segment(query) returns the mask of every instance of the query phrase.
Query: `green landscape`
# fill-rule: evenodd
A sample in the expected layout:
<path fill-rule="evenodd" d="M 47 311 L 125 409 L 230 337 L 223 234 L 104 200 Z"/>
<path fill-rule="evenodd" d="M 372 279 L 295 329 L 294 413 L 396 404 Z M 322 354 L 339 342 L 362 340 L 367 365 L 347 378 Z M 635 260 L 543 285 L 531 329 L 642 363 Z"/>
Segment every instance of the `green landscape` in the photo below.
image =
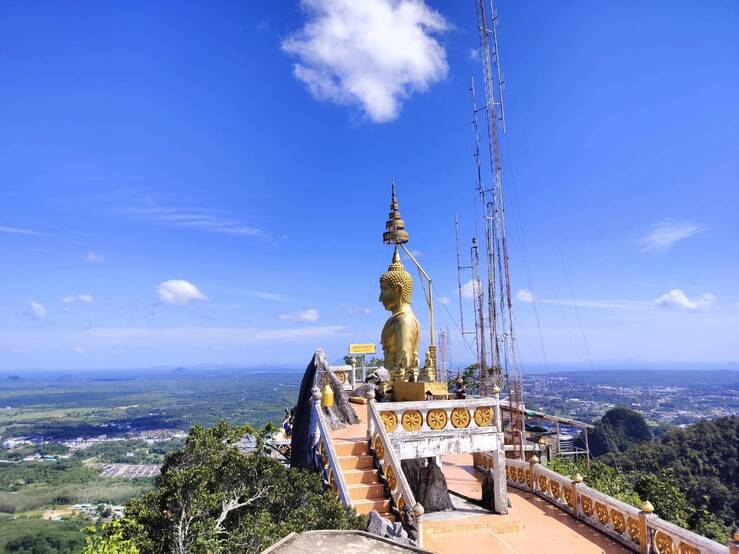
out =
<path fill-rule="evenodd" d="M 78 552 L 91 538 L 82 530 L 110 519 L 112 509 L 126 505 L 128 527 L 107 527 L 130 538 L 132 516 L 146 521 L 146 498 L 166 492 L 165 481 L 157 483 L 154 475 L 142 477 L 124 473 L 106 476 L 102 468 L 158 468 L 162 463 L 175 464 L 177 459 L 166 455 L 188 448 L 186 441 L 205 436 L 220 424 L 261 429 L 268 423 L 278 423 L 286 410 L 295 404 L 302 372 L 295 370 L 242 369 L 224 368 L 214 370 L 184 369 L 120 372 L 115 379 L 96 371 L 71 374 L 12 373 L 0 376 L 0 462 L 0 552 L 19 553 Z M 590 438 L 590 448 L 598 458 L 588 470 L 583 459 L 574 465 L 558 461 L 551 463 L 556 470 L 570 474 L 579 471 L 592 486 L 635 505 L 648 498 L 662 517 L 721 542 L 735 529 L 739 510 L 737 468 L 739 440 L 739 417 L 732 415 L 699 421 L 689 426 L 648 423 L 642 412 L 614 405 L 634 391 L 634 379 L 613 385 L 613 376 L 577 373 L 564 383 L 560 374 L 550 378 L 567 386 L 592 387 L 591 395 L 602 408 Z M 660 372 L 659 387 L 697 386 L 698 372 Z M 704 373 L 701 386 L 735 390 L 739 381 L 735 373 Z M 735 404 L 718 394 L 715 409 L 736 413 Z M 547 406 L 537 398 L 537 407 L 555 414 L 560 411 L 557 405 Z M 248 536 L 256 548 L 265 544 L 266 536 Z M 76 505 L 90 505 L 84 515 L 72 508 Z M 317 487 L 308 476 L 303 487 Z M 247 432 L 224 427 L 221 433 Z M 288 528 L 274 523 L 275 534 Z M 663 404 L 657 395 L 654 400 L 656 406 Z M 550 383 L 550 397 L 557 397 Z M 354 525 L 346 520 L 335 525 Z M 713 374 L 721 381 L 711 383 Z"/>

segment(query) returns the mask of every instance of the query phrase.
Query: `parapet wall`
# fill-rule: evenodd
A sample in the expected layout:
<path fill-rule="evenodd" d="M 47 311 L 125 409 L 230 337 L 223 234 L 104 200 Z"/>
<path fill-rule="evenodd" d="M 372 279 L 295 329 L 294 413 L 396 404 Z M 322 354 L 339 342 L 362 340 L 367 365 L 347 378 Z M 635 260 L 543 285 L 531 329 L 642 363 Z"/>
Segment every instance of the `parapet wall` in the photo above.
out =
<path fill-rule="evenodd" d="M 578 474 L 573 478 L 561 475 L 539 464 L 537 460 L 528 461 L 505 459 L 507 485 L 535 494 L 603 533 L 615 539 L 633 551 L 645 554 L 729 554 L 729 548 L 664 520 L 652 512 L 651 504 L 645 503 L 645 509 L 641 510 L 587 486 Z M 493 466 L 493 455 L 486 453 L 476 453 L 474 457 L 475 467 L 483 472 Z"/>

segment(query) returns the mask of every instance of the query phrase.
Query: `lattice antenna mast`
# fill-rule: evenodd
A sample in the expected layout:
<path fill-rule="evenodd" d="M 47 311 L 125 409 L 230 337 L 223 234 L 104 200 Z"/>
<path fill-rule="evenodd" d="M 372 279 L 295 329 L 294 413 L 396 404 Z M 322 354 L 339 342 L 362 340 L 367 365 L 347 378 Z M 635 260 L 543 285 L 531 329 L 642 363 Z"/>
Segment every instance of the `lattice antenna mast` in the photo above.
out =
<path fill-rule="evenodd" d="M 480 393 L 484 395 L 488 393 L 483 391 L 486 382 L 485 377 L 488 373 L 487 368 L 487 358 L 485 332 L 484 295 L 480 276 L 479 257 L 479 249 L 477 239 L 473 237 L 470 251 L 471 255 L 473 300 L 475 316 L 475 334 L 478 351 L 479 379 Z"/>
<path fill-rule="evenodd" d="M 461 266 L 460 247 L 459 222 L 457 217 L 455 214 L 455 229 L 456 251 L 458 286 L 458 293 L 460 316 L 460 326 L 463 337 L 467 335 L 474 334 L 474 331 L 465 331 L 464 322 L 463 296 L 462 295 L 462 279 L 461 275 L 463 270 L 468 270 L 472 269 L 472 266 Z"/>
<path fill-rule="evenodd" d="M 474 156 L 476 165 L 477 179 L 477 187 L 485 228 L 486 265 L 487 273 L 487 306 L 488 316 L 487 321 L 491 362 L 490 367 L 480 367 L 480 395 L 487 396 L 491 391 L 490 370 L 500 367 L 499 360 L 499 355 L 496 337 L 497 333 L 496 329 L 497 323 L 495 304 L 495 285 L 496 281 L 492 254 L 493 250 L 494 222 L 492 218 L 488 216 L 488 208 L 489 202 L 486 202 L 486 191 L 483 180 L 480 158 L 480 140 L 477 119 L 477 113 L 482 110 L 477 108 L 474 78 L 472 78 L 470 88 L 472 107 L 472 124 L 475 142 Z M 480 337 L 485 340 L 484 317 L 480 324 L 483 328 Z"/>
<path fill-rule="evenodd" d="M 486 221 L 492 220 L 494 228 L 492 234 L 493 247 L 492 252 L 498 269 L 497 276 L 499 295 L 499 308 L 496 314 L 500 324 L 497 337 L 501 344 L 503 367 L 507 378 L 512 419 L 512 438 L 516 457 L 523 458 L 524 426 L 522 404 L 522 389 L 520 372 L 518 368 L 513 323 L 508 250 L 504 210 L 500 150 L 498 136 L 498 124 L 505 131 L 503 103 L 503 80 L 501 75 L 496 28 L 497 19 L 492 0 L 490 0 L 491 19 L 489 24 L 484 0 L 477 0 L 477 14 L 483 74 L 485 83 L 486 113 L 488 126 L 490 165 L 493 181 L 488 203 L 486 202 Z M 493 80 L 493 66 L 495 66 L 497 80 Z M 491 54 L 490 40 L 492 36 L 494 48 Z"/>

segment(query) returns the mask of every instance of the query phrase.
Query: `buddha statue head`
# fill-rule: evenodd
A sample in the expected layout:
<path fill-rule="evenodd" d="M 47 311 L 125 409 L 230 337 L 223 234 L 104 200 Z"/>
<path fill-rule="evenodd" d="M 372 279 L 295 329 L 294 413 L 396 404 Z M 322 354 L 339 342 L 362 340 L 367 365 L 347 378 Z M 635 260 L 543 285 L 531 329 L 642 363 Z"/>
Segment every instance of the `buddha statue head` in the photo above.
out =
<path fill-rule="evenodd" d="M 385 309 L 394 313 L 403 305 L 410 305 L 412 300 L 413 284 L 412 278 L 403 265 L 400 258 L 397 248 L 396 248 L 393 255 L 392 261 L 388 269 L 380 278 L 380 284 L 381 290 L 379 300 L 383 305 Z"/>

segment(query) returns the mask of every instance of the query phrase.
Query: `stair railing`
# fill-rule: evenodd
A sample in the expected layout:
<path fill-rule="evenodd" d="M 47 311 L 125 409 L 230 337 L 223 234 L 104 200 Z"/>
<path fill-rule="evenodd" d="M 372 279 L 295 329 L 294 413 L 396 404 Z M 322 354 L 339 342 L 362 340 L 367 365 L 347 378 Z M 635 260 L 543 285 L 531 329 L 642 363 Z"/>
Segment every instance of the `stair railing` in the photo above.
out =
<path fill-rule="evenodd" d="M 416 542 L 419 547 L 423 547 L 423 540 L 422 517 L 425 510 L 420 503 L 416 502 L 415 497 L 403 471 L 400 460 L 393 447 L 388 433 L 380 417 L 373 395 L 371 390 L 368 405 L 368 441 L 381 470 L 395 506 L 398 510 L 401 521 L 406 527 L 415 527 L 417 532 Z"/>
<path fill-rule="evenodd" d="M 353 507 L 347 484 L 345 480 L 335 448 L 330 435 L 330 430 L 321 406 L 321 391 L 314 385 L 312 392 L 312 412 L 317 430 L 313 451 L 318 467 L 322 467 L 324 480 L 337 495 L 345 507 L 349 508 Z"/>

